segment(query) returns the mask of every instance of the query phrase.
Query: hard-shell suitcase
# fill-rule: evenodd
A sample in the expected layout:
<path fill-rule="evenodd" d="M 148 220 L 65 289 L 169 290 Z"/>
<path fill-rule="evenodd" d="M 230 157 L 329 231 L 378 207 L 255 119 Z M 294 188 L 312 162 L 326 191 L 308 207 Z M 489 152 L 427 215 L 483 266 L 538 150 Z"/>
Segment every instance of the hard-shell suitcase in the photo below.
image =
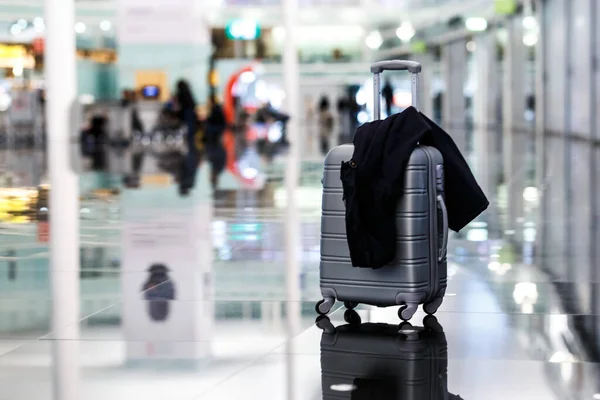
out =
<path fill-rule="evenodd" d="M 460 399 L 460 397 L 450 394 L 447 385 L 448 351 L 446 338 L 441 326 L 434 317 L 427 317 L 423 327 L 414 327 L 408 323 L 404 323 L 400 326 L 380 323 L 361 323 L 357 314 L 358 322 L 336 327 L 325 316 L 316 324 L 324 331 L 321 338 L 322 400 L 363 400 L 439 400 Z"/>
<path fill-rule="evenodd" d="M 397 206 L 396 222 L 397 228 L 397 245 L 395 261 L 381 269 L 357 268 L 352 267 L 346 235 L 345 209 L 340 171 L 342 162 L 352 159 L 354 145 L 342 145 L 331 150 L 326 157 L 324 164 L 321 231 L 320 287 L 323 299 L 317 303 L 316 310 L 319 314 L 328 314 L 336 300 L 344 301 L 347 308 L 352 308 L 361 303 L 379 306 L 389 306 L 400 305 L 399 315 L 402 320 L 410 320 L 420 304 L 424 304 L 424 311 L 429 314 L 435 313 L 442 303 L 447 283 L 447 271 L 446 252 L 448 236 L 448 220 L 444 197 L 444 170 L 442 154 L 433 147 L 418 145 L 412 153 L 406 166 L 403 194 Z M 380 117 L 380 73 L 385 70 L 407 70 L 411 73 L 413 105 L 418 106 L 418 76 L 422 65 L 411 61 L 392 60 L 375 63 L 370 68 L 374 74 L 375 118 Z"/>

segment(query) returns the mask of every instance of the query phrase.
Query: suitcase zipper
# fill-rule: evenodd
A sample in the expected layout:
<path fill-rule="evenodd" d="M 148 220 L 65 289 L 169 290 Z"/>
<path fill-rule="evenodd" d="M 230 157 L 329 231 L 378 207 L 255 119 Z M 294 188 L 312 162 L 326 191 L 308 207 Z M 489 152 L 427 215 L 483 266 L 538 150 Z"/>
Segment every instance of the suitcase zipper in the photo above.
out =
<path fill-rule="evenodd" d="M 428 160 L 429 167 L 428 170 L 429 191 L 434 191 L 434 197 L 429 193 L 430 218 L 433 218 L 434 223 L 430 223 L 430 240 L 434 240 L 435 246 L 430 246 L 430 277 L 431 291 L 429 294 L 428 301 L 434 299 L 438 294 L 440 288 L 438 272 L 439 268 L 438 252 L 439 244 L 437 206 L 437 190 L 436 169 L 434 164 L 433 166 L 433 159 L 427 146 L 421 147 L 424 151 Z"/>

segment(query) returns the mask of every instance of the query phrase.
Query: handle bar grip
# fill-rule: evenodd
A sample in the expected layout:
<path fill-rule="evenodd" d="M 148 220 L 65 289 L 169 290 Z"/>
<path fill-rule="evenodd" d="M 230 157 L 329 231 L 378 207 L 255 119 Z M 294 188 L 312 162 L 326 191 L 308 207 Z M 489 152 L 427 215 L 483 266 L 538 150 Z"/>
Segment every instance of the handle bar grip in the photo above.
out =
<path fill-rule="evenodd" d="M 414 61 L 404 60 L 388 60 L 377 62 L 371 65 L 371 73 L 378 74 L 386 70 L 407 70 L 413 74 L 420 73 L 422 68 L 420 63 Z"/>

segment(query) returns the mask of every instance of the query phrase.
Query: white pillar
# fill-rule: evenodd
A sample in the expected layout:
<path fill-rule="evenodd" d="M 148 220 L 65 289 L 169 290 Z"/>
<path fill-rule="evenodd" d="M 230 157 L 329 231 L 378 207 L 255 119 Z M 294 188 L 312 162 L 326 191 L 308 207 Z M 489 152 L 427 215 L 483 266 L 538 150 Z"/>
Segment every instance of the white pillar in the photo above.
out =
<path fill-rule="evenodd" d="M 287 206 L 285 223 L 286 237 L 286 294 L 287 306 L 286 315 L 288 339 L 288 355 L 293 352 L 291 339 L 297 334 L 300 323 L 300 283 L 299 279 L 300 265 L 300 225 L 296 197 L 300 168 L 300 145 L 299 118 L 301 118 L 299 96 L 299 73 L 298 56 L 296 40 L 296 19 L 298 12 L 298 0 L 283 0 L 283 6 L 284 24 L 286 36 L 283 59 L 286 110 L 290 117 L 287 134 L 290 144 L 285 176 L 287 200 Z M 295 388 L 296 372 L 294 358 L 288 358 L 286 373 L 286 400 L 294 400 L 298 396 Z"/>
<path fill-rule="evenodd" d="M 515 231 L 515 240 L 519 242 L 522 235 L 524 211 L 523 194 L 528 166 L 527 156 L 529 141 L 524 115 L 525 107 L 525 80 L 527 72 L 527 64 L 525 54 L 525 47 L 523 43 L 523 29 L 522 18 L 516 17 L 507 21 L 508 38 L 504 53 L 503 127 L 504 180 L 506 185 L 507 195 L 506 229 Z"/>
<path fill-rule="evenodd" d="M 594 146 L 591 140 L 595 133 L 592 127 L 593 120 L 592 115 L 597 112 L 597 104 L 593 98 L 594 92 L 591 88 L 595 83 L 592 78 L 596 51 L 592 49 L 593 43 L 592 38 L 593 30 L 592 25 L 596 24 L 596 19 L 591 16 L 597 0 L 573 0 L 568 2 L 571 8 L 568 41 L 569 54 L 567 54 L 569 79 L 568 87 L 569 105 L 568 155 L 566 204 L 568 211 L 567 217 L 568 241 L 569 246 L 567 256 L 577 268 L 568 269 L 569 277 L 578 281 L 588 281 L 591 277 L 591 269 L 596 268 L 596 262 L 590 265 L 590 254 L 592 243 L 593 194 L 592 189 L 596 186 L 597 176 L 592 171 L 592 161 Z M 586 287 L 580 289 L 580 298 L 583 304 L 589 301 L 590 294 Z M 574 136 L 585 140 L 573 140 Z"/>
<path fill-rule="evenodd" d="M 78 340 L 79 334 L 80 300 L 79 295 L 79 197 L 78 177 L 73 168 L 71 146 L 75 146 L 72 139 L 78 136 L 77 131 L 78 127 L 72 125 L 76 98 L 76 61 L 74 24 L 75 14 L 75 0 L 45 0 L 46 45 L 45 72 L 47 102 L 46 109 L 49 180 L 51 186 L 49 202 L 50 220 L 50 265 L 52 296 L 52 330 L 57 340 L 53 341 L 54 400 L 81 400 L 79 384 L 80 377 Z"/>
<path fill-rule="evenodd" d="M 300 159 L 299 120 L 300 116 L 299 97 L 299 71 L 297 49 L 295 38 L 295 20 L 297 13 L 297 0 L 284 0 L 283 4 L 284 10 L 284 19 L 286 38 L 283 61 L 286 105 L 286 110 L 291 117 L 288 123 L 287 134 L 290 144 L 289 152 L 287 160 L 285 181 L 286 181 L 287 204 L 286 219 L 286 268 L 288 301 L 294 301 L 299 300 L 299 245 L 300 241 L 299 232 L 299 221 L 296 200 L 296 193 L 299 179 Z"/>
<path fill-rule="evenodd" d="M 417 62 L 421 63 L 422 67 L 422 71 L 420 75 L 420 91 L 419 108 L 421 112 L 431 118 L 433 118 L 433 105 L 432 86 L 434 71 L 434 58 L 432 53 L 424 53 L 423 54 L 419 54 L 414 57 Z"/>
<path fill-rule="evenodd" d="M 473 142 L 473 165 L 475 174 L 482 189 L 491 203 L 490 208 L 486 214 L 487 216 L 488 229 L 498 229 L 497 191 L 500 161 L 500 150 L 497 145 L 499 132 L 497 128 L 499 124 L 498 115 L 500 80 L 497 58 L 496 31 L 479 34 L 474 40 L 476 45 L 474 56 L 474 63 L 476 88 L 473 93 L 473 117 L 474 121 Z"/>
<path fill-rule="evenodd" d="M 497 119 L 499 83 L 500 78 L 498 73 L 495 31 L 480 34 L 475 39 L 476 48 L 474 53 L 475 59 L 475 71 L 476 89 L 473 94 L 474 120 L 474 146 L 475 160 L 474 167 L 478 182 L 488 197 L 494 198 L 494 191 L 497 183 L 495 179 L 497 172 L 495 167 L 499 166 L 498 149 L 494 146 L 496 138 L 495 127 L 500 123 Z"/>
<path fill-rule="evenodd" d="M 544 23 L 543 19 L 545 15 L 542 0 L 537 0 L 535 17 L 539 28 L 539 37 L 535 52 L 535 69 L 536 73 L 535 88 L 535 138 L 536 142 L 535 153 L 536 158 L 535 163 L 535 183 L 540 194 L 543 194 L 546 178 L 546 142 L 545 138 L 546 128 L 546 88 L 545 84 L 546 72 L 546 54 L 548 51 L 548 45 L 546 37 L 547 24 Z M 547 236 L 545 226 L 546 202 L 540 200 L 536 217 L 536 224 L 537 228 L 536 237 L 536 245 L 539 251 L 544 251 L 547 240 Z"/>
<path fill-rule="evenodd" d="M 557 259 L 566 255 L 566 244 L 568 240 L 567 229 L 566 191 L 567 191 L 565 166 L 566 162 L 566 147 L 564 134 L 567 126 L 567 112 L 565 95 L 568 91 L 567 64 L 559 61 L 568 59 L 567 42 L 567 28 L 568 2 L 557 0 L 540 2 L 540 27 L 541 31 L 539 46 L 543 47 L 541 62 L 545 69 L 541 71 L 543 90 L 537 89 L 543 96 L 543 114 L 538 114 L 538 143 L 543 145 L 542 149 L 537 148 L 539 160 L 537 166 L 543 168 L 538 171 L 538 180 L 541 184 L 541 215 L 539 219 L 541 234 L 541 254 L 545 257 Z M 559 261 L 548 264 L 555 274 L 564 279 L 571 264 Z"/>
<path fill-rule="evenodd" d="M 442 101 L 442 126 L 453 138 L 460 150 L 464 152 L 467 146 L 466 139 L 466 103 L 464 93 L 464 86 L 467 75 L 466 56 L 466 41 L 462 39 L 444 45 L 442 52 L 442 70 L 445 86 L 445 90 Z"/>

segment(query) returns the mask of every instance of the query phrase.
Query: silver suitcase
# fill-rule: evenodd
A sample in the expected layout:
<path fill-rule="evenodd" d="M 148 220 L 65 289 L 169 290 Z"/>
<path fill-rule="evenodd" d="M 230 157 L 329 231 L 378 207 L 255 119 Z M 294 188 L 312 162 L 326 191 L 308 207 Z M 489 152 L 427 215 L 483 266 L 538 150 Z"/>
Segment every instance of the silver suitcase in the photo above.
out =
<path fill-rule="evenodd" d="M 352 266 L 346 235 L 345 220 L 345 210 L 340 172 L 342 162 L 352 159 L 354 145 L 342 145 L 331 150 L 326 157 L 324 164 L 321 231 L 320 287 L 323 299 L 316 304 L 316 312 L 327 315 L 337 300 L 344 302 L 347 308 L 352 309 L 360 303 L 384 307 L 400 305 L 399 316 L 402 320 L 410 320 L 421 303 L 426 314 L 434 314 L 442 303 L 447 284 L 447 271 L 446 252 L 448 237 L 448 220 L 444 197 L 444 171 L 442 154 L 433 147 L 418 145 L 412 153 L 406 167 L 403 194 L 397 206 L 396 222 L 397 230 L 397 245 L 395 261 L 381 269 L 357 268 Z M 372 65 L 371 70 L 374 75 L 375 118 L 380 119 L 380 73 L 386 70 L 407 70 L 411 73 L 413 104 L 418 109 L 418 84 L 421 65 L 411 61 L 392 60 L 379 62 Z"/>

